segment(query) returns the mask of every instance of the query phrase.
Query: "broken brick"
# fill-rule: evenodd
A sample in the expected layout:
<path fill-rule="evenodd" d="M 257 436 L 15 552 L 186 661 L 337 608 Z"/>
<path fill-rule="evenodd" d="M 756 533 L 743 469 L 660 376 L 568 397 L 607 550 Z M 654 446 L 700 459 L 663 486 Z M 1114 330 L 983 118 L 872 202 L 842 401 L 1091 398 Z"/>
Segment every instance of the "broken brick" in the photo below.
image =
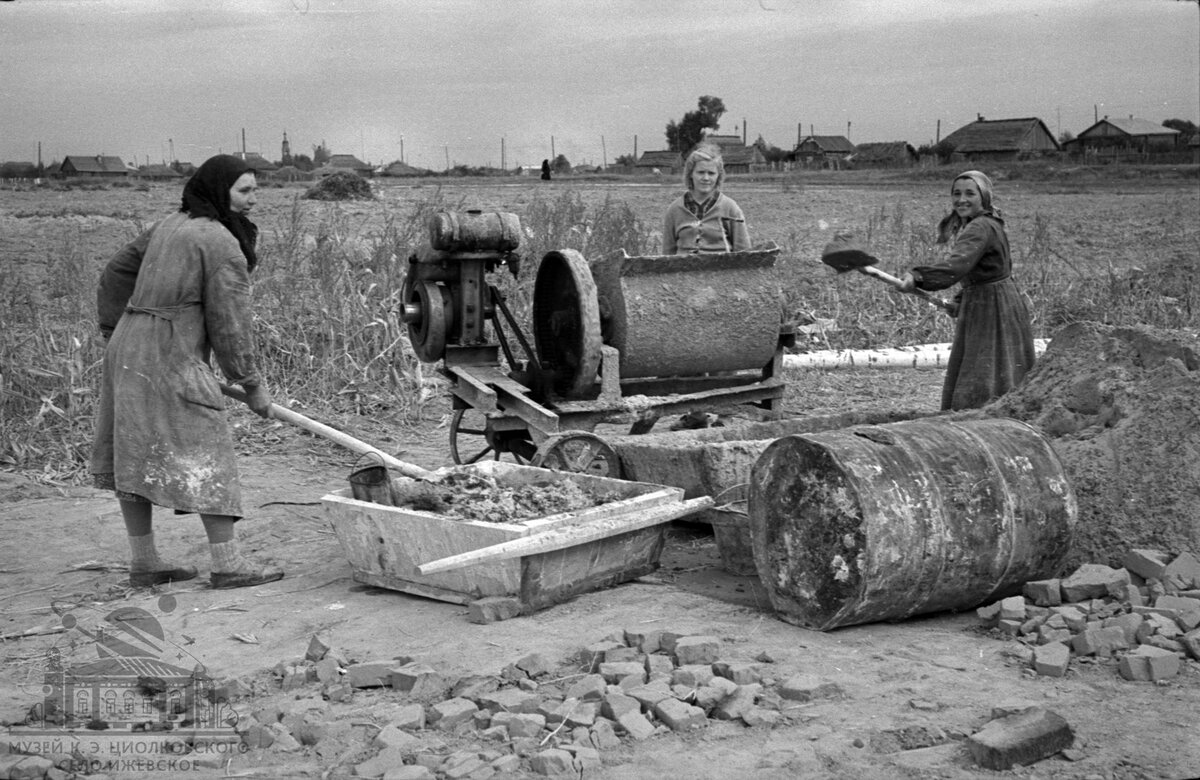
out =
<path fill-rule="evenodd" d="M 741 685 L 713 709 L 713 715 L 716 719 L 725 720 L 733 720 L 741 718 L 755 704 L 756 698 L 763 688 L 760 684 L 754 683 L 753 684 Z"/>
<path fill-rule="evenodd" d="M 1036 672 L 1040 675 L 1052 677 L 1063 677 L 1069 665 L 1070 657 L 1070 651 L 1065 644 L 1055 642 L 1039 646 L 1034 649 L 1033 666 Z"/>
<path fill-rule="evenodd" d="M 1176 653 L 1148 645 L 1142 645 L 1121 657 L 1118 667 L 1120 674 L 1126 679 L 1134 681 L 1156 681 L 1173 677 L 1178 674 L 1181 664 Z"/>
<path fill-rule="evenodd" d="M 710 664 L 719 660 L 720 640 L 712 636 L 687 636 L 678 639 L 675 643 L 673 650 L 677 665 L 702 664 Z"/>
<path fill-rule="evenodd" d="M 834 698 L 840 696 L 842 692 L 841 688 L 835 683 L 825 682 L 813 675 L 801 674 L 788 679 L 779 687 L 779 694 L 782 698 L 796 701 L 805 702 L 823 698 Z"/>
<path fill-rule="evenodd" d="M 654 726 L 639 712 L 627 712 L 616 719 L 618 723 L 627 735 L 637 741 L 645 740 L 654 734 L 655 730 Z"/>
<path fill-rule="evenodd" d="M 1128 551 L 1122 561 L 1124 568 L 1147 580 L 1154 579 L 1161 579 L 1167 564 L 1167 554 L 1157 550 L 1137 549 Z"/>
<path fill-rule="evenodd" d="M 1115 570 L 1106 565 L 1089 563 L 1082 565 L 1061 582 L 1063 598 L 1065 602 L 1074 603 L 1105 597 L 1109 592 L 1110 587 L 1116 587 L 1128 583 L 1128 572 Z"/>
<path fill-rule="evenodd" d="M 1078 655 L 1095 655 L 1101 658 L 1113 656 L 1118 650 L 1126 650 L 1129 646 L 1124 629 L 1120 626 L 1112 626 L 1096 630 L 1086 630 L 1075 636 L 1070 644 Z"/>
<path fill-rule="evenodd" d="M 615 684 L 629 677 L 635 677 L 640 683 L 646 679 L 646 671 L 643 663 L 633 661 L 613 662 L 606 661 L 600 664 L 597 671 L 607 683 Z"/>
<path fill-rule="evenodd" d="M 1026 582 L 1023 587 L 1023 595 L 1036 605 L 1046 607 L 1059 605 L 1062 603 L 1061 582 L 1058 578 Z"/>
<path fill-rule="evenodd" d="M 1036 707 L 1013 715 L 991 721 L 967 740 L 968 749 L 976 762 L 985 768 L 1002 771 L 1010 769 L 1016 765 L 1028 765 L 1049 757 L 1073 744 L 1074 736 L 1068 722 L 1055 712 Z"/>
<path fill-rule="evenodd" d="M 645 654 L 650 654 L 660 650 L 660 639 L 662 634 L 662 630 L 645 631 L 626 629 L 624 632 L 624 638 L 626 645 L 635 648 Z"/>
<path fill-rule="evenodd" d="M 749 663 L 735 663 L 717 662 L 711 665 L 713 670 L 716 675 L 732 681 L 737 684 L 742 685 L 760 682 L 761 676 L 757 665 Z"/>
<path fill-rule="evenodd" d="M 669 697 L 658 702 L 654 706 L 654 711 L 658 718 L 673 731 L 688 731 L 706 726 L 707 720 L 705 713 L 702 709 L 688 704 L 672 697 Z"/>
<path fill-rule="evenodd" d="M 489 597 L 473 601 L 468 604 L 468 613 L 467 618 L 469 622 L 479 624 L 486 624 L 518 617 L 522 610 L 521 603 L 518 599 L 511 597 L 498 597 Z"/>

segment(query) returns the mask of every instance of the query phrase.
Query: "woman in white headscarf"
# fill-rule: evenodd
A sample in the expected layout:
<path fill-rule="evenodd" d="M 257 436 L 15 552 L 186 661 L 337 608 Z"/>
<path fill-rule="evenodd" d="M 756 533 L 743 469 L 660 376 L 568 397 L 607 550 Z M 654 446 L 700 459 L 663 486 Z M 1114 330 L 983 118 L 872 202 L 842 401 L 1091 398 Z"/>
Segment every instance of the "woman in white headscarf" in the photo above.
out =
<path fill-rule="evenodd" d="M 951 243 L 950 256 L 940 264 L 914 267 L 904 278 L 904 289 L 941 290 L 960 282 L 956 330 L 942 395 L 942 410 L 956 410 L 980 407 L 1017 386 L 1034 364 L 1035 356 L 1030 312 L 1025 297 L 1012 277 L 1012 264 L 1008 239 L 999 210 L 993 207 L 993 184 L 983 172 L 971 170 L 956 176 L 951 187 L 952 211 L 940 222 L 938 243 Z"/>

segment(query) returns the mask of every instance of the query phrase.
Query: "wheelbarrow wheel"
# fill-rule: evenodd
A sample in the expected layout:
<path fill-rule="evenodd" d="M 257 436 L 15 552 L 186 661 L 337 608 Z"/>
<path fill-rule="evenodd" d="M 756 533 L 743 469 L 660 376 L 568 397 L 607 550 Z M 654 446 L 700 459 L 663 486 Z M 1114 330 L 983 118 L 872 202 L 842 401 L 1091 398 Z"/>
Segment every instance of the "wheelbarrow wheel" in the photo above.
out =
<path fill-rule="evenodd" d="M 589 432 L 568 432 L 550 436 L 539 447 L 532 461 L 532 465 L 559 471 L 582 473 L 620 479 L 620 463 L 615 449 L 603 439 Z"/>
<path fill-rule="evenodd" d="M 509 454 L 518 464 L 523 464 L 527 461 L 519 454 L 507 449 L 502 450 L 497 448 L 488 436 L 487 421 L 483 413 L 473 408 L 455 409 L 451 417 L 449 439 L 451 455 L 455 464 L 459 465 L 475 463 L 485 459 L 500 460 L 502 454 Z"/>

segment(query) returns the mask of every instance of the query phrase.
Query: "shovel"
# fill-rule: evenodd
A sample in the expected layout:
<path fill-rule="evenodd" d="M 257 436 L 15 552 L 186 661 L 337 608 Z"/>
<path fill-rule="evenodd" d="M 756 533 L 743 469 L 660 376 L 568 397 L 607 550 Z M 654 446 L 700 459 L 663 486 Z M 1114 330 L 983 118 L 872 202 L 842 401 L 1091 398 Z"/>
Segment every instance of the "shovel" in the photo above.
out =
<path fill-rule="evenodd" d="M 882 281 L 899 289 L 903 287 L 903 280 L 872 266 L 879 262 L 877 258 L 858 247 L 846 236 L 837 236 L 834 240 L 828 243 L 823 251 L 821 259 L 823 263 L 833 268 L 839 273 L 854 270 Z M 919 288 L 904 291 L 918 296 L 941 308 L 952 316 L 956 316 L 956 306 Z"/>
<path fill-rule="evenodd" d="M 369 454 L 378 457 L 383 464 L 410 478 L 427 481 L 437 481 L 438 477 L 431 472 L 419 466 L 398 459 L 364 442 L 285 407 L 272 403 L 269 412 L 269 416 L 295 425 L 321 437 L 325 438 L 361 455 Z M 220 387 L 221 393 L 245 404 L 247 397 L 242 390 L 222 384 Z"/>

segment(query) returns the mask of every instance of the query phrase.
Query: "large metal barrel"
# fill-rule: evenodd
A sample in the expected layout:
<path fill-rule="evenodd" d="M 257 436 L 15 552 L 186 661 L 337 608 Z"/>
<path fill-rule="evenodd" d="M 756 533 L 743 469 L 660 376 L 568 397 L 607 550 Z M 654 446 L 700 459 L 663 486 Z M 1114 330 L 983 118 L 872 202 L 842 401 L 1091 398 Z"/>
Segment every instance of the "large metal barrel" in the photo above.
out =
<path fill-rule="evenodd" d="M 965 420 L 934 419 L 782 437 L 767 448 L 752 469 L 748 508 L 757 570 L 777 613 L 785 620 L 818 630 L 947 610 L 964 609 L 1018 592 L 1025 581 L 1051 576 L 1067 553 L 1078 510 L 1075 495 L 1057 455 L 1035 428 L 1011 419 Z"/>
<path fill-rule="evenodd" d="M 761 368 L 770 362 L 778 345 L 782 312 L 780 287 L 775 262 L 780 250 L 774 247 L 741 252 L 641 257 L 616 256 L 597 261 L 592 268 L 599 296 L 605 343 L 619 349 L 621 378 L 695 376 L 718 371 Z"/>

